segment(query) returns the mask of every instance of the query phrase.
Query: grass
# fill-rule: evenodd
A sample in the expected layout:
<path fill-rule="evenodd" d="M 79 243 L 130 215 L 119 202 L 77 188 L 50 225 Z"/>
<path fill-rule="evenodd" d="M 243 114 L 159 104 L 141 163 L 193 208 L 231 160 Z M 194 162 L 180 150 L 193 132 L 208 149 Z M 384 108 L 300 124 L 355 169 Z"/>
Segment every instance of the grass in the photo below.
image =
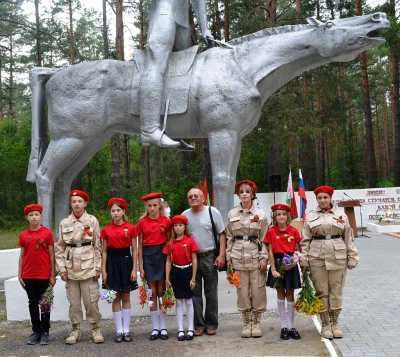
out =
<path fill-rule="evenodd" d="M 0 250 L 11 249 L 18 248 L 18 239 L 20 232 L 21 231 L 12 231 L 8 230 L 6 231 L 0 231 Z"/>

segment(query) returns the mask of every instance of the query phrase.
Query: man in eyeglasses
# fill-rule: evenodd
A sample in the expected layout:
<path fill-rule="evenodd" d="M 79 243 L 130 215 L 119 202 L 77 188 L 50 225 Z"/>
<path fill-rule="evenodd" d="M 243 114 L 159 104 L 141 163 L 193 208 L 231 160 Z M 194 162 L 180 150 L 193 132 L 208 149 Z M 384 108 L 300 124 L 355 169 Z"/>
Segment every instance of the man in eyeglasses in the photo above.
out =
<path fill-rule="evenodd" d="M 215 207 L 211 207 L 211 212 L 220 244 L 220 255 L 214 258 L 215 248 L 215 244 L 209 208 L 203 204 L 203 192 L 197 188 L 192 188 L 188 193 L 188 200 L 190 208 L 181 213 L 188 218 L 188 229 L 199 247 L 199 252 L 197 252 L 197 258 L 198 264 L 196 278 L 196 286 L 193 291 L 194 319 L 194 336 L 201 336 L 205 332 L 209 335 L 215 335 L 218 325 L 218 270 L 224 266 L 225 262 L 226 241 L 225 226 L 221 214 Z M 206 305 L 204 317 L 203 314 L 203 301 L 202 294 L 203 284 Z"/>

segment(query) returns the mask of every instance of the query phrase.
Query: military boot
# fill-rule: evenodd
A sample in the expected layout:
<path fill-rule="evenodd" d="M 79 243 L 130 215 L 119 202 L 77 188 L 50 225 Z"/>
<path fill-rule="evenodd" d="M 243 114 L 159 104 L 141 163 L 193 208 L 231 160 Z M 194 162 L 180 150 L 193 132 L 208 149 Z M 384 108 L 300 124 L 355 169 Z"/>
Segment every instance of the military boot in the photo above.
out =
<path fill-rule="evenodd" d="M 93 323 L 92 322 L 91 327 L 93 338 L 93 342 L 97 344 L 98 343 L 103 343 L 104 341 L 104 339 L 102 335 L 98 326 L 98 323 Z"/>
<path fill-rule="evenodd" d="M 331 328 L 329 313 L 330 312 L 326 311 L 320 313 L 321 323 L 322 324 L 321 335 L 323 338 L 332 339 L 333 339 L 333 336 Z"/>
<path fill-rule="evenodd" d="M 244 338 L 248 338 L 251 337 L 251 310 L 244 310 L 246 311 L 242 311 L 242 313 L 244 325 L 241 336 Z"/>
<path fill-rule="evenodd" d="M 262 314 L 262 313 L 256 310 L 253 310 L 252 313 L 252 331 L 251 333 L 252 337 L 260 337 L 262 336 L 262 332 L 260 326 L 260 322 Z"/>
<path fill-rule="evenodd" d="M 76 344 L 81 338 L 80 322 L 76 324 L 72 324 L 72 331 L 69 337 L 66 339 L 65 343 L 68 344 Z"/>
<path fill-rule="evenodd" d="M 333 336 L 333 338 L 342 338 L 343 336 L 343 334 L 338 325 L 338 318 L 341 312 L 341 309 L 337 309 L 333 310 L 329 310 L 329 314 L 331 323 L 331 329 Z"/>

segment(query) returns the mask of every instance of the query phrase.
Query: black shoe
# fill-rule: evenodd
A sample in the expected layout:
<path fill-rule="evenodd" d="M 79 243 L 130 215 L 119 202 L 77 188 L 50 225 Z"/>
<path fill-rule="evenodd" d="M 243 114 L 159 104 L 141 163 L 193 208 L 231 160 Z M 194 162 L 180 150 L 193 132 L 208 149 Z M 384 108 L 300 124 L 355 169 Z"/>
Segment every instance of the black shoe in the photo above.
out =
<path fill-rule="evenodd" d="M 293 328 L 289 330 L 289 336 L 293 339 L 297 340 L 301 338 L 301 337 L 298 332 L 295 328 Z"/>
<path fill-rule="evenodd" d="M 282 328 L 281 331 L 280 338 L 284 340 L 288 340 L 290 338 L 289 336 L 289 332 L 287 328 Z"/>
<path fill-rule="evenodd" d="M 41 333 L 33 332 L 30 336 L 27 342 L 28 345 L 34 345 L 39 342 L 41 341 Z"/>
<path fill-rule="evenodd" d="M 178 331 L 178 341 L 184 341 L 185 339 L 185 335 L 184 331 Z"/>
<path fill-rule="evenodd" d="M 49 343 L 49 333 L 47 332 L 43 332 L 41 335 L 40 341 L 40 345 L 48 345 Z"/>
<path fill-rule="evenodd" d="M 121 343 L 124 339 L 124 337 L 123 333 L 117 333 L 115 339 L 113 340 L 117 343 Z"/>
<path fill-rule="evenodd" d="M 158 339 L 158 338 L 160 331 L 156 329 L 154 329 L 151 334 L 149 338 L 150 341 L 154 341 Z"/>
<path fill-rule="evenodd" d="M 169 338 L 168 331 L 166 329 L 162 329 L 161 328 L 160 333 L 159 337 L 162 339 L 160 340 L 166 340 Z M 162 332 L 165 331 L 165 333 Z"/>
<path fill-rule="evenodd" d="M 188 330 L 186 334 L 186 340 L 193 340 L 193 338 L 194 332 L 192 330 Z"/>
<path fill-rule="evenodd" d="M 132 341 L 132 337 L 130 333 L 131 332 L 127 332 L 123 334 L 123 338 L 125 342 L 130 342 Z"/>

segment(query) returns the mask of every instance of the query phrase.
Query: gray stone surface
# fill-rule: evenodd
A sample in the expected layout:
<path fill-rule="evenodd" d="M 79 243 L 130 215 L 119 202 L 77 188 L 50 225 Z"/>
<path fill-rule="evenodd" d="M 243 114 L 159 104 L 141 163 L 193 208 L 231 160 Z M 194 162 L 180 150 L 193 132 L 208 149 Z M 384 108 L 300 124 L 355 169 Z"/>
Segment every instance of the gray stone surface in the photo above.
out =
<path fill-rule="evenodd" d="M 398 296 L 400 289 L 400 268 L 398 263 L 400 248 L 400 239 L 390 236 L 373 232 L 366 232 L 371 238 L 360 237 L 355 239 L 355 244 L 360 254 L 360 262 L 355 270 L 348 272 L 344 294 L 343 309 L 339 322 L 345 337 L 334 341 L 344 357 L 357 356 L 388 356 L 393 357 L 400 356 L 400 300 Z"/>
<path fill-rule="evenodd" d="M 376 34 L 389 28 L 389 23 L 384 12 L 369 15 L 332 20 L 325 24 L 313 19 L 308 19 L 308 25 L 287 26 L 265 30 L 231 41 L 233 49 L 213 48 L 198 54 L 192 66 L 187 112 L 169 116 L 166 126 L 166 132 L 169 137 L 209 138 L 209 144 L 216 206 L 225 218 L 233 205 L 233 194 L 237 168 L 240 155 L 242 138 L 253 130 L 260 118 L 262 106 L 268 98 L 286 83 L 303 72 L 331 62 L 344 62 L 354 60 L 359 53 L 384 43 L 383 38 L 369 37 L 370 32 Z M 52 228 L 53 196 L 56 216 L 56 225 L 68 215 L 70 183 L 114 133 L 140 134 L 140 118 L 130 113 L 132 81 L 136 67 L 134 62 L 106 60 L 95 62 L 83 63 L 55 71 L 51 69 L 33 68 L 30 74 L 33 118 L 32 127 L 32 150 L 27 179 L 36 183 L 39 203 L 44 206 L 42 224 Z M 44 121 L 44 92 L 47 96 L 49 119 L 50 143 L 43 158 L 44 149 L 43 140 L 46 136 Z"/>

